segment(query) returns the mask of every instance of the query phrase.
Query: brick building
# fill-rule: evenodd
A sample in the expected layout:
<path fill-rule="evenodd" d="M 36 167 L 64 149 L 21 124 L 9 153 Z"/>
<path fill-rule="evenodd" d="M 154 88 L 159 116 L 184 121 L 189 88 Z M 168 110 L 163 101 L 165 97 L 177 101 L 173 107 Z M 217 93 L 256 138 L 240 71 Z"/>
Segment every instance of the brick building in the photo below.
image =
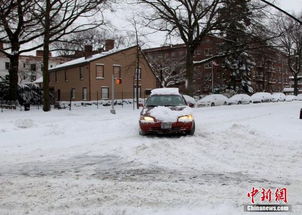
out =
<path fill-rule="evenodd" d="M 137 46 L 119 50 L 115 49 L 105 51 L 94 55 L 86 54 L 85 57 L 78 58 L 57 66 L 50 70 L 50 85 L 58 101 L 68 101 L 71 99 L 74 101 L 84 101 L 107 100 L 112 98 L 112 76 L 116 79 L 121 80 L 121 84 L 115 84 L 114 97 L 117 99 L 128 99 L 133 98 L 136 94 L 136 87 L 137 50 Z M 145 89 L 152 89 L 156 87 L 156 79 L 150 66 L 143 54 L 140 51 L 139 55 L 139 59 L 138 82 L 139 97 L 145 97 Z"/>
<path fill-rule="evenodd" d="M 261 49 L 257 49 L 249 52 L 256 64 L 252 71 L 251 78 L 251 84 L 255 92 L 265 91 L 268 92 L 282 92 L 283 89 L 290 86 L 290 82 L 289 78 L 290 74 L 287 64 L 287 56 L 282 52 L 272 48 L 265 48 Z M 195 91 L 194 95 L 208 94 L 222 88 L 228 84 L 231 76 L 230 72 L 223 68 L 223 58 L 204 64 L 196 64 L 194 68 L 194 78 L 193 82 Z M 151 65 L 165 64 L 168 61 L 185 63 L 186 50 L 185 45 L 181 44 L 177 45 L 174 45 L 148 49 L 144 50 L 145 53 Z M 194 61 L 200 61 L 208 58 L 219 52 L 219 47 L 221 47 L 223 43 L 223 39 L 212 36 L 208 36 L 202 42 L 195 52 L 194 57 Z M 180 88 L 184 87 L 184 82 L 176 84 Z"/>

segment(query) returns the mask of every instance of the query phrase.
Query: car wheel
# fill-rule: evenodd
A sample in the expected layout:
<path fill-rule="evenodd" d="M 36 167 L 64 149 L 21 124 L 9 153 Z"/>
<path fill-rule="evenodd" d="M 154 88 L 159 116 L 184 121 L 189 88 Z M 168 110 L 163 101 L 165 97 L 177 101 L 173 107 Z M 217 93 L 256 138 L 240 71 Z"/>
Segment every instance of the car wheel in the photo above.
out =
<path fill-rule="evenodd" d="M 186 134 L 192 136 L 193 136 L 195 132 L 195 122 L 193 122 L 193 124 L 192 129 Z"/>
<path fill-rule="evenodd" d="M 211 103 L 211 106 L 215 106 L 215 103 Z"/>
<path fill-rule="evenodd" d="M 145 132 L 140 129 L 139 131 L 139 135 L 144 136 L 146 135 L 146 132 Z"/>
<path fill-rule="evenodd" d="M 226 103 L 228 102 L 224 102 L 224 105 L 228 104 Z"/>
<path fill-rule="evenodd" d="M 241 104 L 241 101 L 238 101 L 238 104 Z"/>

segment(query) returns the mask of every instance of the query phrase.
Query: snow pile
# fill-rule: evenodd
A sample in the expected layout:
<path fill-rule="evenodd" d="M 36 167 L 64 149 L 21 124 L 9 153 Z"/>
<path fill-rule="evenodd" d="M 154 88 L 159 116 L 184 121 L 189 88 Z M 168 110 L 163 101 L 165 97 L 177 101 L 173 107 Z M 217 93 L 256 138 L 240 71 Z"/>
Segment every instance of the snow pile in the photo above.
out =
<path fill-rule="evenodd" d="M 158 89 L 154 89 L 151 91 L 151 95 L 180 95 L 179 90 L 178 88 L 156 88 Z"/>
<path fill-rule="evenodd" d="M 153 118 L 154 116 L 158 121 L 165 122 L 176 122 L 178 118 L 178 117 L 192 114 L 191 108 L 189 107 L 185 107 L 184 109 L 177 111 L 179 110 L 171 110 L 170 108 L 162 106 L 157 106 L 159 107 L 156 107 L 151 110 L 150 109 L 150 114 Z"/>
<path fill-rule="evenodd" d="M 33 127 L 34 123 L 33 124 L 33 120 L 29 119 L 19 119 L 18 121 L 17 119 L 15 123 L 16 127 L 26 129 L 24 128 L 29 128 Z"/>
<path fill-rule="evenodd" d="M 192 108 L 196 125 L 195 136 L 152 136 L 143 137 L 138 134 L 138 119 L 141 111 L 132 109 L 132 105 L 116 106 L 117 115 L 110 114 L 110 107 L 91 107 L 75 108 L 71 111 L 67 110 L 54 110 L 45 114 L 42 110 L 31 109 L 29 112 L 8 110 L 0 111 L 0 214 L 18 215 L 23 214 L 37 215 L 72 214 L 82 215 L 86 214 L 93 215 L 183 215 L 218 215 L 222 214 L 237 215 L 248 215 L 243 209 L 243 205 L 252 203 L 247 194 L 253 187 L 266 189 L 287 188 L 288 202 L 294 208 L 290 215 L 302 215 L 302 156 L 302 121 L 298 118 L 302 102 L 293 102 L 289 103 L 266 103 L 255 105 L 222 106 L 214 108 Z M 34 122 L 34 126 L 23 129 L 16 128 L 15 121 L 19 120 L 30 119 Z M 260 192 L 256 197 L 256 203 L 260 203 Z M 275 203 L 273 198 L 271 203 Z"/>

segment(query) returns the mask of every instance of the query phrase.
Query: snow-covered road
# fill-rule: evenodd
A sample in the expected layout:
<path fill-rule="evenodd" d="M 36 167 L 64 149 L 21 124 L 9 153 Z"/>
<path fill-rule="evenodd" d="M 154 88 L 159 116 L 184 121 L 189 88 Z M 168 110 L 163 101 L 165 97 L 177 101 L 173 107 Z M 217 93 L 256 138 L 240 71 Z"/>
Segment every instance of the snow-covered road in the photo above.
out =
<path fill-rule="evenodd" d="M 139 111 L 127 107 L 117 109 L 117 115 L 111 115 L 108 108 L 97 109 L 93 107 L 81 108 L 72 111 L 64 110 L 56 110 L 46 113 L 36 110 L 26 112 L 6 110 L 0 114 L 0 214 L 115 214 L 119 215 L 146 214 L 246 214 L 243 210 L 243 205 L 252 203 L 247 194 L 253 187 L 266 189 L 287 188 L 288 202 L 293 208 L 292 214 L 302 214 L 302 120 L 298 119 L 302 102 L 257 104 L 193 109 L 196 122 L 196 136 L 148 137 L 138 136 L 138 119 Z"/>

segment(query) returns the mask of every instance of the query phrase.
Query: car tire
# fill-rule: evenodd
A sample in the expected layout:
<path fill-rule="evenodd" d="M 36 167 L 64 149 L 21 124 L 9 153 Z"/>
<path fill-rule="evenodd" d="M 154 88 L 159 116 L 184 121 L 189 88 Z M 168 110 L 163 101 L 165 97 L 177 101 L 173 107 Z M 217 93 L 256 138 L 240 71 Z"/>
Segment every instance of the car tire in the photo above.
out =
<path fill-rule="evenodd" d="M 193 122 L 193 125 L 191 130 L 187 132 L 187 135 L 192 136 L 194 135 L 195 131 L 195 122 Z"/>
<path fill-rule="evenodd" d="M 146 136 L 146 132 L 145 132 L 140 129 L 139 131 L 139 135 L 144 136 Z"/>
<path fill-rule="evenodd" d="M 238 101 L 238 105 L 242 104 L 241 103 L 241 101 Z"/>
<path fill-rule="evenodd" d="M 227 102 L 224 102 L 224 105 L 227 105 Z"/>
<path fill-rule="evenodd" d="M 212 101 L 211 106 L 215 106 L 215 102 L 214 104 Z"/>

